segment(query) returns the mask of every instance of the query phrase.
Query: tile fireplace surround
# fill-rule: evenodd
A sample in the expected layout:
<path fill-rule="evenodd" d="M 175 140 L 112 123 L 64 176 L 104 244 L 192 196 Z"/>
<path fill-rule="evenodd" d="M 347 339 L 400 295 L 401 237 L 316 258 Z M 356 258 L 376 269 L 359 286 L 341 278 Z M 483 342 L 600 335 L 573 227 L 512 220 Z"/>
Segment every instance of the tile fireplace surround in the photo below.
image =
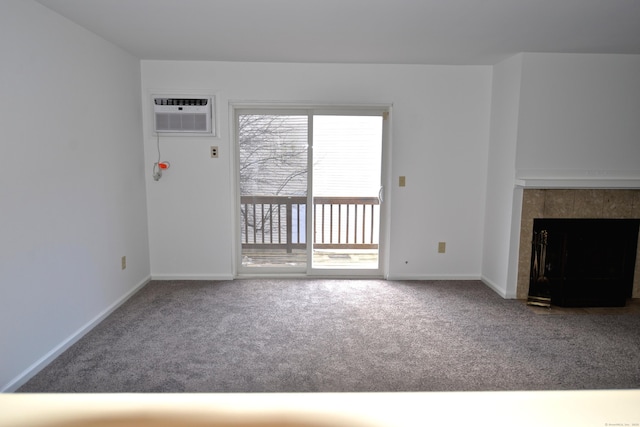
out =
<path fill-rule="evenodd" d="M 640 219 L 640 190 L 632 189 L 524 189 L 523 195 L 518 264 L 517 289 L 517 299 L 526 299 L 528 295 L 531 257 L 531 243 L 534 218 L 587 218 L 610 219 L 617 218 Z M 636 260 L 632 298 L 640 298 L 640 249 L 636 255 Z"/>

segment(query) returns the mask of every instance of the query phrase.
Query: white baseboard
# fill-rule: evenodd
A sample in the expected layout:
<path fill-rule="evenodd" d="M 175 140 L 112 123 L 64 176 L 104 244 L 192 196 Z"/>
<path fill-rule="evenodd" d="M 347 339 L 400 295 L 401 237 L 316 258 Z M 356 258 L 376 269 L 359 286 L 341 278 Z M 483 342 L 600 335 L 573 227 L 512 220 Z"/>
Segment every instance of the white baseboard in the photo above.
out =
<path fill-rule="evenodd" d="M 509 292 L 504 290 L 503 288 L 484 276 L 482 276 L 480 280 L 486 285 L 503 298 L 506 299 L 517 299 L 517 295 L 514 293 Z"/>
<path fill-rule="evenodd" d="M 151 276 L 148 276 L 107 308 L 42 357 L 11 381 L 0 389 L 0 393 L 14 392 L 65 351 L 125 302 L 151 280 Z"/>
<path fill-rule="evenodd" d="M 476 275 L 411 275 L 395 274 L 391 274 L 387 276 L 387 280 L 440 280 L 444 281 L 449 280 L 481 280 L 481 277 Z"/>
<path fill-rule="evenodd" d="M 164 281 L 175 280 L 211 280 L 220 281 L 233 280 L 234 276 L 230 274 L 216 275 L 192 275 L 188 274 L 176 275 L 152 275 L 150 280 L 160 280 Z"/>

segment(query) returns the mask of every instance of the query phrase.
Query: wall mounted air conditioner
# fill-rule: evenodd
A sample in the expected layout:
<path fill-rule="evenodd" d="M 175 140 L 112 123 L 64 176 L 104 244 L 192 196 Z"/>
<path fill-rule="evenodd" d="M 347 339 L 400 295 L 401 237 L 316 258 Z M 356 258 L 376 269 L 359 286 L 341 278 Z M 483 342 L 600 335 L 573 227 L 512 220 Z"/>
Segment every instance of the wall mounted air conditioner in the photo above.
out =
<path fill-rule="evenodd" d="M 203 134 L 215 136 L 215 127 L 214 118 L 215 108 L 214 104 L 215 98 L 211 96 L 159 96 L 155 95 L 152 97 L 154 114 L 154 130 L 156 133 Z"/>

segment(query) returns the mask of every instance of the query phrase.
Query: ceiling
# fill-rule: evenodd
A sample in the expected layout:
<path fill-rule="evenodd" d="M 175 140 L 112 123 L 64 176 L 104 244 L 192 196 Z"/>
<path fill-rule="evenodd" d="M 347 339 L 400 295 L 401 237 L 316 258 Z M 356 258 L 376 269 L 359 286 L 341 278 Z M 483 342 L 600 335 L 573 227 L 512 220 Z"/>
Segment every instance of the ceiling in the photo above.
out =
<path fill-rule="evenodd" d="M 38 0 L 45 6 L 128 51 L 141 59 L 282 62 L 490 65 L 519 52 L 610 53 L 640 54 L 640 0 Z"/>

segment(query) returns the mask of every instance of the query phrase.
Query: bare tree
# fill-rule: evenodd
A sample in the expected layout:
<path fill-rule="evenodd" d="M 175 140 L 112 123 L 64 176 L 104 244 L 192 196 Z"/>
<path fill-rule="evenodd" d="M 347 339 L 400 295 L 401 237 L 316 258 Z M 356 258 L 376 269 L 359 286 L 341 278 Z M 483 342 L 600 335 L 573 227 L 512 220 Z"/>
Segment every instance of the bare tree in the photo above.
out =
<path fill-rule="evenodd" d="M 239 120 L 240 170 L 240 190 L 242 195 L 306 195 L 307 166 L 307 130 L 306 121 L 302 122 L 299 116 L 255 115 L 240 115 Z"/>
<path fill-rule="evenodd" d="M 306 116 L 297 116 L 246 114 L 238 117 L 238 137 L 240 157 L 240 196 L 305 196 L 307 191 L 307 135 L 308 129 Z M 258 208 L 253 205 L 242 205 L 243 233 L 246 225 L 251 228 L 268 234 L 273 229 L 272 222 L 278 206 L 269 205 Z"/>

